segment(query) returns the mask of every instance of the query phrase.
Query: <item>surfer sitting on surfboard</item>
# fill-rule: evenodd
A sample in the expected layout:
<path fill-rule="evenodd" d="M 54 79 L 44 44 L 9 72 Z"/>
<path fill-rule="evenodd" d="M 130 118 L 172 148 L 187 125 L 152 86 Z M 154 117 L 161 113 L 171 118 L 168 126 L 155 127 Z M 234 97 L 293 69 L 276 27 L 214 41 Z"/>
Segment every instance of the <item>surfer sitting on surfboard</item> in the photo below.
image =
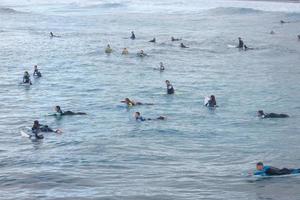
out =
<path fill-rule="evenodd" d="M 30 76 L 27 70 L 26 72 L 25 70 L 23 78 L 23 82 L 24 84 L 28 84 L 32 85 L 30 78 Z"/>
<path fill-rule="evenodd" d="M 270 166 L 263 166 L 265 165 L 261 162 L 258 162 L 256 165 L 256 172 L 255 170 L 254 175 L 267 176 L 275 176 L 284 175 L 295 174 L 300 173 L 300 169 L 293 169 L 283 168 L 281 169 Z"/>
<path fill-rule="evenodd" d="M 216 100 L 216 99 L 214 95 L 211 95 L 210 98 L 205 105 L 205 106 L 210 107 L 217 107 Z"/>
<path fill-rule="evenodd" d="M 55 131 L 48 126 L 49 125 L 44 125 L 40 124 L 38 120 L 35 120 L 31 130 L 32 130 L 32 132 L 36 138 L 37 139 L 42 139 L 44 138 L 42 134 L 41 136 L 39 133 L 44 132 L 53 132 L 58 133 L 62 131 L 58 130 L 55 130 Z"/>

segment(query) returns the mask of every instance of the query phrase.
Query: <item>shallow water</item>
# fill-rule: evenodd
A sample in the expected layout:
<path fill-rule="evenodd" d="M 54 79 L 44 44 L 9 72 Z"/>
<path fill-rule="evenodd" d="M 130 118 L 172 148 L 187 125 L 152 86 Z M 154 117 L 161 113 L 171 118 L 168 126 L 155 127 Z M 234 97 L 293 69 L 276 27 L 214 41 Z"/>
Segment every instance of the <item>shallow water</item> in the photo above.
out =
<path fill-rule="evenodd" d="M 66 0 L 51 4 L 44 1 L 29 1 L 25 3 L 3 0 L 0 4 L 0 89 L 0 199 L 250 199 L 298 199 L 300 179 L 296 177 L 277 178 L 254 181 L 246 177 L 247 172 L 253 169 L 257 160 L 279 167 L 300 167 L 299 127 L 300 109 L 299 103 L 300 43 L 296 37 L 300 32 L 300 4 L 221 1 L 212 2 L 208 1 L 173 2 L 165 0 L 159 3 L 145 1 L 88 1 L 84 3 Z M 31 126 L 36 119 L 55 128 L 60 128 L 65 132 L 61 135 L 47 134 L 42 142 L 33 142 L 20 137 L 19 128 Z M 24 70 L 32 72 L 34 64 L 38 64 L 43 75 L 42 79 L 34 79 L 31 87 L 19 86 Z M 66 116 L 60 119 L 49 116 L 55 105 L 60 105 L 62 109 L 87 112 L 88 116 Z M 259 108 L 269 112 L 287 113 L 292 116 L 288 119 L 260 120 L 254 116 Z M 164 121 L 136 123 L 132 118 L 134 111 L 139 111 L 146 117 L 167 116 L 168 120 Z M 154 106 L 143 106 L 127 109 L 118 102 L 126 97 L 154 104 Z M 212 94 L 216 96 L 219 107 L 215 110 L 210 110 L 202 106 L 203 98 Z M 236 45 L 238 36 L 243 37 L 246 44 L 256 49 L 251 51 L 241 51 L 227 46 Z M 172 81 L 176 91 L 175 96 L 166 96 L 164 82 L 167 78 Z M 170 42 L 170 36 L 180 37 L 190 49 L 180 49 L 177 43 Z M 165 63 L 166 71 L 161 73 L 152 69 L 158 66 L 160 61 Z M 109 42 L 115 51 L 109 56 L 104 53 L 104 48 Z M 134 55 L 142 48 L 149 56 L 142 59 Z M 137 40 L 133 41 L 123 38 L 130 37 L 130 30 L 135 30 Z M 121 49 L 128 46 L 131 55 L 121 56 Z M 51 31 L 63 37 L 50 39 L 47 33 Z M 278 22 L 283 19 L 292 23 L 282 25 Z M 154 37 L 158 40 L 156 44 L 147 43 Z M 274 35 L 268 34 L 272 30 L 276 31 Z"/>

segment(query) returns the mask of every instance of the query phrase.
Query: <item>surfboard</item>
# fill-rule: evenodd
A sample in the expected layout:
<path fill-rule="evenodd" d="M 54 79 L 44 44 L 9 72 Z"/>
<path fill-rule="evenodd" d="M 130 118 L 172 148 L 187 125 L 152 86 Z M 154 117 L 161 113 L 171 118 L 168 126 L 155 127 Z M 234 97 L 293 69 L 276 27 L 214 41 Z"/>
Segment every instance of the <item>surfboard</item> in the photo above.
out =
<path fill-rule="evenodd" d="M 210 99 L 209 97 L 205 97 L 204 100 L 204 106 L 208 106 L 207 105 Z"/>

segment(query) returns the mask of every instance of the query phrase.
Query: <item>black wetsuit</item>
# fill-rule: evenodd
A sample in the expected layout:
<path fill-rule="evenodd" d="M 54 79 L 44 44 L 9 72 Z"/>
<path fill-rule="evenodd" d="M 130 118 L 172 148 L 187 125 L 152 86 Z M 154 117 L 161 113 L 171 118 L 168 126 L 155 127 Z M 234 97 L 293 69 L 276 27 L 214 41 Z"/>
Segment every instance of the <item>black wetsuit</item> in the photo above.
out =
<path fill-rule="evenodd" d="M 216 102 L 211 100 L 209 100 L 206 105 L 208 107 L 215 107 L 216 106 Z"/>
<path fill-rule="evenodd" d="M 77 112 L 77 113 L 70 111 L 66 111 L 64 112 L 62 111 L 57 112 L 61 115 L 86 115 L 86 113 L 81 112 Z"/>
<path fill-rule="evenodd" d="M 264 173 L 269 176 L 271 176 L 278 175 L 276 176 L 283 175 L 287 175 L 291 174 L 298 173 L 300 172 L 300 169 L 293 169 L 283 168 L 281 169 L 273 167 L 269 166 L 271 167 L 265 167 L 265 169 Z"/>
<path fill-rule="evenodd" d="M 133 32 L 130 38 L 130 39 L 134 40 L 136 38 L 134 33 Z"/>
<path fill-rule="evenodd" d="M 284 114 L 270 113 L 267 113 L 263 115 L 263 118 L 286 118 L 290 116 L 286 114 Z"/>
<path fill-rule="evenodd" d="M 44 137 L 43 135 L 39 135 L 40 132 L 54 132 L 54 130 L 53 130 L 49 127 L 46 125 L 41 125 L 41 124 L 37 127 L 32 127 L 32 134 L 33 132 L 37 140 L 38 139 L 43 139 Z"/>
<path fill-rule="evenodd" d="M 30 76 L 26 75 L 23 77 L 23 83 L 30 83 L 31 81 L 30 80 Z"/>
<path fill-rule="evenodd" d="M 244 46 L 244 42 L 241 40 L 239 40 L 239 43 L 238 48 L 243 48 Z"/>
<path fill-rule="evenodd" d="M 40 72 L 39 73 L 38 69 L 35 69 L 33 75 L 39 77 L 41 77 L 42 76 Z"/>
<path fill-rule="evenodd" d="M 174 94 L 174 92 L 175 92 L 173 87 L 170 83 L 168 86 L 167 84 L 167 94 Z"/>

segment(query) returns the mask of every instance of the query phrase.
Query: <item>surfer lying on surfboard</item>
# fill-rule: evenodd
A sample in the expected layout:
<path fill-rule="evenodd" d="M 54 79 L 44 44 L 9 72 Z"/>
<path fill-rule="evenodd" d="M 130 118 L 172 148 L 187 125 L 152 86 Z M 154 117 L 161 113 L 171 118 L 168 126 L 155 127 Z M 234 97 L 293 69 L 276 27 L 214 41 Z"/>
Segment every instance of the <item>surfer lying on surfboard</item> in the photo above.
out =
<path fill-rule="evenodd" d="M 280 169 L 275 167 L 269 166 L 263 166 L 265 165 L 261 162 L 258 162 L 256 165 L 256 172 L 255 170 L 254 175 L 267 176 L 278 176 L 283 175 L 296 174 L 300 173 L 300 169 L 294 169 L 284 168 Z"/>

